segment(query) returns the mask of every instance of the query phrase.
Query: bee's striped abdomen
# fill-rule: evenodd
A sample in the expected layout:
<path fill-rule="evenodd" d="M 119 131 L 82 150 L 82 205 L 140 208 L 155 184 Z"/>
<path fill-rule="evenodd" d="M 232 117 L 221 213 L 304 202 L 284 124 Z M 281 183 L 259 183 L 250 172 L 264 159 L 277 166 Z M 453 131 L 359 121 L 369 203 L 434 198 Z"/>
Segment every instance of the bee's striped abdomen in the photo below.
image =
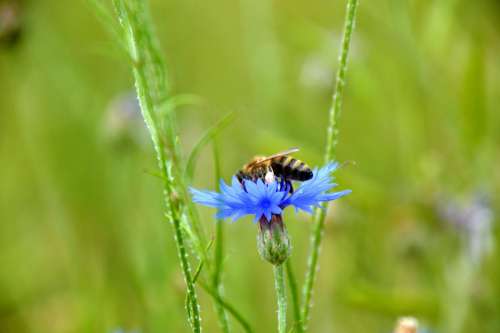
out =
<path fill-rule="evenodd" d="M 308 165 L 301 161 L 296 159 L 289 156 L 282 156 L 272 161 L 272 168 L 276 176 L 284 177 L 284 178 L 292 180 L 303 181 L 311 179 L 313 175 L 312 171 Z"/>

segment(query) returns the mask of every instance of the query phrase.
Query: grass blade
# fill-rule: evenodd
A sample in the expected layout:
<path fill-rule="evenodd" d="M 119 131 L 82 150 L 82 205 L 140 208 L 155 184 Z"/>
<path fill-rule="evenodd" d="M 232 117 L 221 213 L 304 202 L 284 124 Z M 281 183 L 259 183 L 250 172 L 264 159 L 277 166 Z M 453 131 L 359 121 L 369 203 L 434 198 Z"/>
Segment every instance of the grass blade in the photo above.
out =
<path fill-rule="evenodd" d="M 254 332 L 253 331 L 248 321 L 230 304 L 217 294 L 218 293 L 206 284 L 201 282 L 197 282 L 208 294 L 217 299 L 220 304 L 240 323 L 245 332 L 250 333 Z"/>
<path fill-rule="evenodd" d="M 234 118 L 235 114 L 232 112 L 225 116 L 205 132 L 193 148 L 189 156 L 186 164 L 185 175 L 188 182 L 192 180 L 194 173 L 195 169 L 195 165 L 201 151 L 205 146 L 207 144 L 211 142 L 225 127 L 229 125 Z"/>

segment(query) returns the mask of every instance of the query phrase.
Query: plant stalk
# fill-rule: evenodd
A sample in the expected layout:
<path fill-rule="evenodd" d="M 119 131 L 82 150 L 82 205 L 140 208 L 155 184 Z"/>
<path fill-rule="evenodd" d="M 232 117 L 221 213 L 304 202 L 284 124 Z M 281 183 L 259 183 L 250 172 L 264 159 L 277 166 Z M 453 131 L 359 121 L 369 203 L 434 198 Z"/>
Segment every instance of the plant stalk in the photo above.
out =
<path fill-rule="evenodd" d="M 278 333 L 286 333 L 286 315 L 287 305 L 286 294 L 284 273 L 284 269 L 283 264 L 279 265 L 273 265 L 274 274 L 275 282 L 275 287 L 277 296 L 278 316 Z"/>
<path fill-rule="evenodd" d="M 350 48 L 352 33 L 354 29 L 358 0 L 347 0 L 347 5 L 346 16 L 344 24 L 344 30 L 340 49 L 339 66 L 337 72 L 335 84 L 335 88 L 332 100 L 332 104 L 329 110 L 329 122 L 327 130 L 327 138 L 325 154 L 325 164 L 336 158 L 336 148 L 338 140 L 338 122 L 341 112 L 349 52 Z M 306 330 L 309 319 L 312 297 L 312 293 L 318 269 L 318 261 L 324 229 L 325 219 L 328 205 L 324 204 L 322 208 L 316 210 L 313 218 L 314 224 L 311 240 L 310 251 L 303 290 L 302 309 L 301 319 L 302 331 Z"/>
<path fill-rule="evenodd" d="M 290 258 L 285 262 L 286 266 L 287 278 L 289 286 L 292 304 L 294 320 L 294 324 L 293 327 L 298 333 L 302 333 L 301 315 L 300 310 L 299 298 L 297 286 L 297 283 L 291 262 Z"/>
<path fill-rule="evenodd" d="M 190 264 L 183 234 L 181 229 L 182 207 L 183 203 L 179 194 L 182 189 L 178 189 L 175 180 L 175 163 L 178 163 L 179 149 L 177 140 L 175 136 L 173 122 L 169 122 L 166 135 L 162 137 L 162 127 L 158 118 L 161 106 L 167 97 L 164 69 L 160 54 L 157 48 L 158 44 L 156 38 L 152 32 L 151 27 L 144 3 L 139 0 L 113 0 L 129 55 L 132 62 L 135 85 L 143 117 L 151 137 L 156 154 L 159 169 L 162 176 L 164 199 L 166 211 L 165 215 L 172 226 L 181 268 L 187 288 L 188 306 L 187 311 L 190 324 L 193 332 L 197 333 L 201 332 L 201 324 L 200 311 L 196 291 L 192 277 Z M 169 152 L 170 159 L 166 156 Z"/>

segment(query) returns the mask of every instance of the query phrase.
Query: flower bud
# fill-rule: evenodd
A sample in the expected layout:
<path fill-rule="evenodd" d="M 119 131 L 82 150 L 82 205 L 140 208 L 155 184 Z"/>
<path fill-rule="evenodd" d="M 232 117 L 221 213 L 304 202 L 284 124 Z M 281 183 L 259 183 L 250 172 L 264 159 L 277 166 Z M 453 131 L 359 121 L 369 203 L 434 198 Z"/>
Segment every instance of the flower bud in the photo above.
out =
<path fill-rule="evenodd" d="M 289 237 L 281 215 L 272 215 L 271 221 L 268 221 L 263 215 L 259 221 L 259 232 L 257 237 L 258 251 L 262 258 L 274 265 L 280 265 L 287 259 L 290 254 L 291 247 Z"/>

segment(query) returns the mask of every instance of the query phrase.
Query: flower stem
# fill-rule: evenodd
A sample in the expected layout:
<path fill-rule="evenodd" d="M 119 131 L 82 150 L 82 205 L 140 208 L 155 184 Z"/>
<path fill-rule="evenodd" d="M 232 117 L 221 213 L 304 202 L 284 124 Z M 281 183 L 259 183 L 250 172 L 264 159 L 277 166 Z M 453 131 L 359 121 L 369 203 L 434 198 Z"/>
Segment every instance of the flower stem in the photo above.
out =
<path fill-rule="evenodd" d="M 329 124 L 327 130 L 327 140 L 325 154 L 325 162 L 327 163 L 335 159 L 336 155 L 336 147 L 338 139 L 338 121 L 340 116 L 344 89 L 351 38 L 355 22 L 356 12 L 358 4 L 358 0 L 347 0 L 347 8 L 339 60 L 339 65 L 337 73 L 334 94 L 332 100 L 332 104 L 329 110 Z M 312 292 L 318 268 L 318 260 L 322 239 L 325 221 L 326 211 L 326 204 L 323 209 L 316 209 L 314 217 L 314 225 L 311 240 L 311 247 L 303 290 L 303 299 L 301 321 L 303 331 L 305 331 L 308 323 L 312 297 Z"/>
<path fill-rule="evenodd" d="M 274 274 L 275 280 L 275 286 L 277 295 L 278 315 L 278 333 L 286 333 L 286 310 L 287 306 L 286 299 L 286 293 L 285 286 L 284 271 L 283 264 L 279 265 L 273 265 Z"/>
<path fill-rule="evenodd" d="M 137 94 L 140 103 L 141 111 L 151 137 L 156 154 L 159 169 L 162 176 L 164 197 L 167 218 L 172 225 L 181 268 L 187 288 L 187 312 L 192 331 L 196 333 L 201 332 L 201 323 L 199 305 L 192 275 L 184 238 L 181 228 L 182 208 L 183 204 L 179 193 L 183 191 L 176 179 L 176 171 L 179 154 L 178 142 L 175 135 L 173 115 L 168 115 L 167 128 L 162 128 L 159 118 L 161 106 L 168 97 L 167 92 L 164 65 L 161 58 L 156 37 L 152 32 L 151 26 L 144 2 L 139 0 L 112 0 L 117 13 L 127 51 L 131 61 Z"/>
<path fill-rule="evenodd" d="M 344 29 L 339 60 L 339 65 L 337 73 L 334 94 L 332 100 L 332 104 L 329 111 L 329 124 L 327 130 L 327 140 L 325 154 L 325 163 L 328 163 L 336 158 L 336 148 L 338 140 L 338 121 L 340 117 L 343 99 L 343 94 L 345 85 L 345 81 L 347 69 L 347 65 L 350 47 L 352 34 L 354 28 L 357 9 L 359 0 L 347 0 L 347 4 L 346 17 L 344 25 Z"/>
<path fill-rule="evenodd" d="M 300 311 L 299 298 L 297 286 L 297 282 L 294 274 L 293 269 L 290 258 L 286 262 L 287 279 L 289 283 L 294 318 L 294 323 L 293 327 L 296 329 L 297 333 L 302 333 L 301 315 Z"/>

